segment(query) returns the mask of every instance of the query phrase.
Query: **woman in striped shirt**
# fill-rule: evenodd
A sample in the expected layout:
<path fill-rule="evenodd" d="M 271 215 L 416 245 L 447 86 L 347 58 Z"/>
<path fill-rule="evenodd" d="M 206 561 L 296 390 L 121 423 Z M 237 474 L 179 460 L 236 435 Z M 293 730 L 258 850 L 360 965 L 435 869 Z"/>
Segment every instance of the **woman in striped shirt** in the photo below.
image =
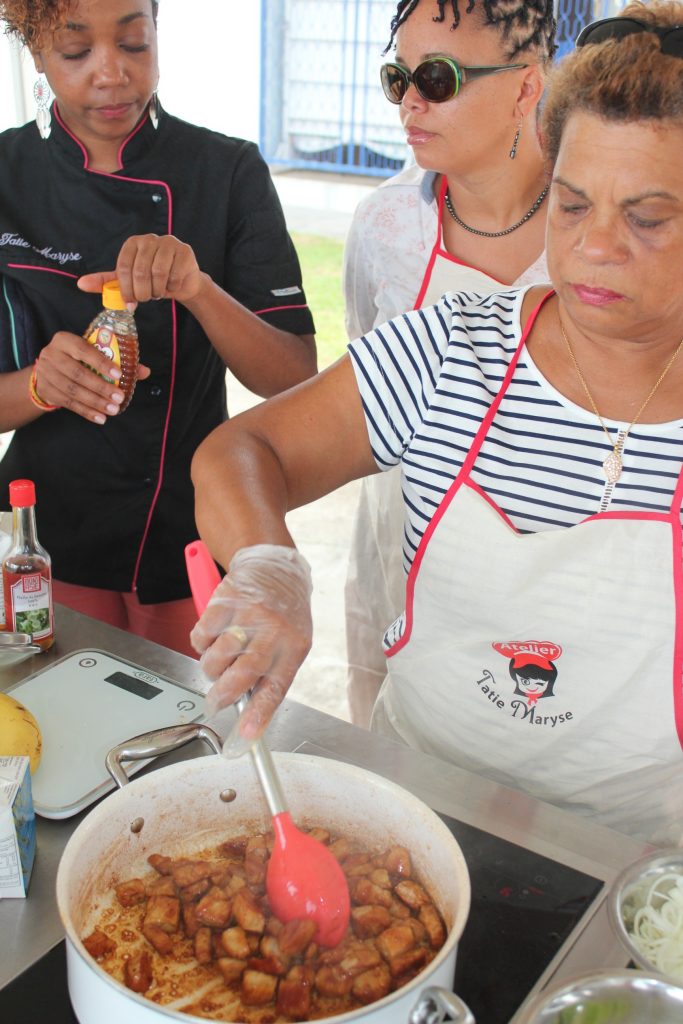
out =
<path fill-rule="evenodd" d="M 310 641 L 307 570 L 286 529 L 285 512 L 360 476 L 400 463 L 407 513 L 404 558 L 409 570 L 405 611 L 385 632 L 388 674 L 373 714 L 373 730 L 628 833 L 657 842 L 679 842 L 683 817 L 683 530 L 683 293 L 679 281 L 683 255 L 683 3 L 629 4 L 620 17 L 591 24 L 553 77 L 543 116 L 544 143 L 552 172 L 546 253 L 553 286 L 446 295 L 433 307 L 404 314 L 351 344 L 349 354 L 319 377 L 217 429 L 202 446 L 194 462 L 198 524 L 216 558 L 231 568 L 192 634 L 219 707 L 249 688 L 256 688 L 240 727 L 245 737 L 261 731 L 278 705 Z"/>

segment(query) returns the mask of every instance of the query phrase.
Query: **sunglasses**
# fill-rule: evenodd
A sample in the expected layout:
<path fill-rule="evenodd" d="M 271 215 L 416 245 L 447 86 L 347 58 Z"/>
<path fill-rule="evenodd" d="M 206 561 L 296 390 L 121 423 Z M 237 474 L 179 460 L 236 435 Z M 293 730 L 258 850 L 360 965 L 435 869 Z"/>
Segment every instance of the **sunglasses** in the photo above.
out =
<path fill-rule="evenodd" d="M 386 97 L 393 105 L 401 103 L 411 83 L 423 99 L 433 103 L 443 103 L 457 96 L 462 86 L 471 80 L 489 75 L 511 70 L 525 68 L 530 65 L 524 63 L 487 66 L 462 66 L 450 58 L 440 56 L 427 59 L 418 65 L 412 73 L 397 63 L 385 63 L 381 69 L 381 84 Z"/>
<path fill-rule="evenodd" d="M 631 35 L 647 32 L 656 34 L 660 39 L 661 52 L 666 55 L 678 57 L 683 57 L 683 25 L 663 27 L 642 22 L 637 19 L 628 17 L 612 17 L 595 22 L 586 26 L 580 33 L 576 40 L 576 47 L 580 48 L 588 44 L 601 43 L 611 39 L 619 40 Z"/>

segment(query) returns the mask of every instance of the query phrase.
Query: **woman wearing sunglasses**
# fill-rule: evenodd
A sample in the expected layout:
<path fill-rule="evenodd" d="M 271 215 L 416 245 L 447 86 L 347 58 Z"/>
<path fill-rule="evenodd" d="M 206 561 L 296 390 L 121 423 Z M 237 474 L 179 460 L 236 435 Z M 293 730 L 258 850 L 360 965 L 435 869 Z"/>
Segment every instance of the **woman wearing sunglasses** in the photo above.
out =
<path fill-rule="evenodd" d="M 302 290 L 300 269 L 268 170 L 255 145 L 183 122 L 164 111 L 158 103 L 157 2 L 149 0 L 0 0 L 0 20 L 30 52 L 38 72 L 36 122 L 0 134 L 0 431 L 16 431 L 0 467 L 0 507 L 7 502 L 9 481 L 26 477 L 36 481 L 40 535 L 52 557 L 56 601 L 189 654 L 187 639 L 194 618 L 183 558 L 184 545 L 196 535 L 189 463 L 197 443 L 226 417 L 225 366 L 253 391 L 267 397 L 316 372 L 313 324 Z M 111 381 L 111 362 L 79 337 L 100 307 L 102 282 L 118 276 L 125 301 L 138 304 L 136 314 L 143 370 L 130 406 L 119 416 L 121 396 Z M 103 376 L 83 370 L 86 362 Z"/>
<path fill-rule="evenodd" d="M 504 289 L 488 294 L 448 293 L 433 306 L 403 314 L 350 345 L 350 353 L 313 380 L 220 426 L 201 446 L 193 464 L 199 530 L 228 573 L 192 634 L 219 706 L 255 687 L 240 728 L 245 735 L 260 733 L 280 701 L 310 641 L 307 567 L 294 547 L 284 519 L 287 509 L 315 499 L 349 480 L 400 464 L 406 498 L 408 550 L 416 549 L 408 578 L 405 613 L 386 630 L 387 677 L 373 713 L 372 728 L 394 739 L 632 835 L 660 843 L 678 843 L 683 833 L 683 293 L 683 3 L 626 7 L 624 18 L 595 26 L 552 76 L 541 125 L 552 182 L 548 198 L 547 258 L 552 285 Z"/>
<path fill-rule="evenodd" d="M 484 294 L 504 286 L 547 280 L 544 239 L 548 184 L 537 129 L 537 110 L 554 47 L 553 1 L 455 4 L 426 0 L 404 0 L 397 6 L 389 48 L 396 47 L 381 70 L 381 85 L 388 100 L 396 106 L 416 163 L 379 186 L 358 208 L 348 236 L 345 255 L 345 289 L 348 337 L 356 338 L 401 312 L 433 303 L 446 291 L 469 290 Z M 367 726 L 386 667 L 378 637 L 404 607 L 406 572 L 414 551 L 401 555 L 405 514 L 398 471 L 363 481 L 353 531 L 346 594 L 349 705 L 354 723 Z"/>

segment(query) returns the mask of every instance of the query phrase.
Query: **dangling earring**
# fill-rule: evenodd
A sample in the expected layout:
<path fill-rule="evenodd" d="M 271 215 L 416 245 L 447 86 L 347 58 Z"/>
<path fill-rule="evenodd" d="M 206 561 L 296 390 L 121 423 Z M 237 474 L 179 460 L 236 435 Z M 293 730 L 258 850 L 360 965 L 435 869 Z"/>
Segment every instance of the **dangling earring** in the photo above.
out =
<path fill-rule="evenodd" d="M 150 99 L 148 111 L 149 111 L 149 118 L 155 131 L 158 127 L 159 121 L 159 113 L 160 109 L 157 92 L 155 91 Z"/>
<path fill-rule="evenodd" d="M 520 138 L 523 122 L 521 118 L 517 126 L 511 150 L 510 149 L 509 155 L 510 159 L 514 160 L 516 156 L 518 144 Z"/>
<path fill-rule="evenodd" d="M 51 91 L 46 79 L 41 75 L 35 83 L 33 92 L 37 107 L 35 116 L 36 122 L 41 138 L 45 140 L 50 136 L 51 130 L 51 115 L 50 111 Z"/>

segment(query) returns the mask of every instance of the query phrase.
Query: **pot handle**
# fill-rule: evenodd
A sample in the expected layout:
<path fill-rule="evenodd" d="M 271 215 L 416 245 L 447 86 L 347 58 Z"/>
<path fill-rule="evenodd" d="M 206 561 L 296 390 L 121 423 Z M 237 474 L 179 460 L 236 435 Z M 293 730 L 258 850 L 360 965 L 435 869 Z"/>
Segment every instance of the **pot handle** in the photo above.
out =
<path fill-rule="evenodd" d="M 462 1000 L 452 992 L 437 986 L 431 986 L 421 992 L 419 1000 L 411 1012 L 407 1024 L 442 1024 L 446 1021 L 452 1021 L 456 1024 L 475 1024 L 475 1018 Z"/>
<path fill-rule="evenodd" d="M 118 787 L 122 788 L 130 781 L 121 763 L 123 761 L 136 761 L 150 759 L 176 750 L 196 739 L 202 739 L 210 745 L 216 754 L 222 754 L 222 739 L 215 730 L 201 723 L 192 723 L 183 725 L 172 726 L 143 733 L 111 748 L 105 759 L 106 768 Z"/>

